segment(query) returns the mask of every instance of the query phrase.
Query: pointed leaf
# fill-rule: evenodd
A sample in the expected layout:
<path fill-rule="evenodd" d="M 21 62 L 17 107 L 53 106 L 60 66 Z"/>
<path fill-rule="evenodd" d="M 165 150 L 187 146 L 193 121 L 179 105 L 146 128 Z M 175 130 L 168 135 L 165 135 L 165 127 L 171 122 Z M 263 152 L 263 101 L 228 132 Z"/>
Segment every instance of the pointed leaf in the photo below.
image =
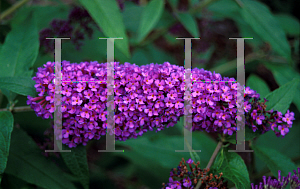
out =
<path fill-rule="evenodd" d="M 29 77 L 0 77 L 0 87 L 11 91 L 21 95 L 27 96 L 29 95 L 33 97 L 34 96 L 36 96 L 36 91 L 34 87 L 35 81 L 31 80 L 33 79 Z"/>
<path fill-rule="evenodd" d="M 269 110 L 273 109 L 282 113 L 285 114 L 291 103 L 293 99 L 297 89 L 297 87 L 299 84 L 300 79 L 298 78 L 296 78 L 277 89 L 268 94 L 265 98 L 270 101 L 266 102 L 267 108 L 267 110 Z"/>
<path fill-rule="evenodd" d="M 126 153 L 119 153 L 121 155 L 127 156 L 124 154 L 135 152 L 144 158 L 148 158 L 155 162 L 161 166 L 167 168 L 173 167 L 178 164 L 182 157 L 189 159 L 189 153 L 179 153 L 174 150 L 182 150 L 184 147 L 184 140 L 183 136 L 171 136 L 165 137 L 165 135 L 154 135 L 155 139 L 151 140 L 146 137 L 137 138 L 135 141 L 131 140 L 127 140 L 126 142 L 116 141 L 116 145 L 128 146 L 132 150 L 125 150 Z M 193 144 L 192 148 L 196 150 L 201 150 L 201 165 L 207 164 L 211 155 L 216 147 L 216 142 L 206 135 L 202 133 L 193 133 L 193 140 L 192 144 Z M 133 161 L 137 161 L 135 158 Z"/>
<path fill-rule="evenodd" d="M 268 7 L 260 2 L 252 0 L 242 0 L 243 6 L 241 10 L 241 14 L 244 19 L 264 41 L 268 42 L 272 47 L 274 51 L 278 53 L 284 57 L 289 61 L 291 60 L 291 50 L 287 39 L 284 30 L 280 26 L 278 22 L 274 16 L 273 16 Z M 250 35 L 246 37 L 251 37 Z"/>
<path fill-rule="evenodd" d="M 300 78 L 300 74 L 295 70 L 290 67 L 286 66 L 270 64 L 265 64 L 267 68 L 271 70 L 274 77 L 278 85 L 281 86 L 287 83 L 293 79 L 296 78 Z M 293 103 L 297 106 L 298 111 L 300 112 L 300 98 L 297 96 L 299 95 L 295 95 L 293 99 Z M 300 84 L 298 84 L 296 94 L 300 94 Z"/>
<path fill-rule="evenodd" d="M 200 35 L 197 23 L 195 19 L 191 14 L 187 13 L 178 13 L 178 18 L 181 23 L 193 37 L 198 38 L 200 37 Z"/>
<path fill-rule="evenodd" d="M 0 77 L 21 76 L 31 76 L 34 70 L 30 70 L 34 63 L 37 57 L 39 48 L 39 38 L 35 20 L 32 12 L 26 19 L 26 22 L 22 22 L 16 25 L 12 28 L 11 32 L 7 35 L 4 43 L 1 49 L 0 56 L 0 60 L 1 64 L 0 69 Z"/>
<path fill-rule="evenodd" d="M 286 176 L 287 176 L 289 172 L 294 172 L 292 171 L 298 167 L 288 158 L 288 157 L 273 149 L 268 148 L 260 146 L 255 145 L 255 147 L 253 144 L 252 148 L 254 151 L 255 155 L 257 155 L 259 159 L 260 159 L 265 162 L 265 163 L 271 171 L 273 174 L 273 175 L 277 177 L 278 175 L 278 170 L 281 170 L 281 175 Z"/>
<path fill-rule="evenodd" d="M 298 20 L 298 19 L 291 15 L 287 14 L 278 14 L 274 16 L 278 21 L 280 25 L 286 33 L 288 35 L 295 36 L 299 36 L 300 34 L 300 24 Z"/>
<path fill-rule="evenodd" d="M 115 40 L 115 44 L 118 49 L 125 55 L 129 58 L 130 56 L 129 47 L 129 43 L 128 38 L 126 34 L 125 27 L 123 22 L 121 13 L 116 1 L 117 0 L 88 0 L 90 1 L 83 0 L 79 0 L 79 1 L 88 11 L 97 24 L 101 29 L 105 35 L 105 36 L 113 38 L 121 37 L 124 39 L 121 39 Z"/>
<path fill-rule="evenodd" d="M 250 180 L 248 171 L 243 159 L 236 153 L 234 152 L 228 152 L 228 149 L 225 148 L 224 151 L 219 152 L 219 153 L 215 160 L 216 164 L 212 168 L 216 168 L 218 173 L 222 172 L 224 177 L 228 179 L 233 182 L 238 189 L 248 189 L 250 185 Z"/>
<path fill-rule="evenodd" d="M 28 136 L 26 132 L 16 127 L 12 133 L 11 142 L 11 146 L 8 159 L 7 167 L 5 173 L 13 175 L 29 183 L 34 184 L 40 187 L 48 189 L 55 189 L 53 188 L 62 189 L 75 189 L 74 184 L 64 176 L 65 174 L 54 162 L 50 161 L 43 156 L 39 148 L 30 136 Z"/>
<path fill-rule="evenodd" d="M 160 19 L 162 15 L 164 8 L 164 0 L 151 0 L 146 6 L 142 14 L 138 32 L 138 41 L 142 41 L 151 31 L 153 29 Z"/>

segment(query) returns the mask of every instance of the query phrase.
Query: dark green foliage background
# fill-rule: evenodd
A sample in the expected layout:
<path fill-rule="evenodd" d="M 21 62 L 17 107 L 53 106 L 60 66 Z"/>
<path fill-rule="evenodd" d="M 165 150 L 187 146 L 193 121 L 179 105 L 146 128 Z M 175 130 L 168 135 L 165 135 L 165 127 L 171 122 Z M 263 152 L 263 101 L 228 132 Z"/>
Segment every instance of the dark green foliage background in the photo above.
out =
<path fill-rule="evenodd" d="M 39 48 L 38 32 L 47 27 L 53 19 L 66 19 L 73 5 L 85 7 L 101 30 L 94 29 L 93 38 L 85 40 L 81 50 L 77 51 L 72 43 L 65 40 L 62 46 L 62 59 L 73 62 L 90 61 L 106 62 L 106 40 L 99 40 L 98 37 L 123 37 L 123 40 L 115 40 L 115 60 L 121 63 L 128 62 L 140 65 L 168 62 L 184 67 L 184 42 L 175 37 L 200 37 L 202 40 L 192 40 L 192 66 L 216 72 L 224 76 L 236 78 L 236 41 L 227 39 L 231 37 L 253 37 L 253 40 L 245 40 L 245 58 L 246 84 L 268 99 L 268 106 L 285 113 L 288 108 L 295 113 L 295 122 L 285 138 L 277 138 L 272 130 L 262 135 L 247 130 L 247 148 L 252 146 L 254 153 L 228 153 L 228 149 L 235 149 L 235 136 L 228 137 L 226 142 L 233 143 L 220 151 L 212 167 L 216 174 L 222 171 L 231 188 L 249 188 L 251 182 L 259 183 L 263 176 L 277 176 L 277 171 L 282 170 L 283 177 L 300 165 L 300 126 L 299 41 L 300 31 L 299 18 L 294 17 L 296 1 L 284 2 L 287 6 L 281 7 L 283 1 L 223 0 L 142 0 L 137 4 L 132 1 L 119 1 L 124 3 L 124 10 L 120 9 L 116 0 L 80 0 L 76 1 L 54 0 L 36 0 L 24 5 L 19 9 L 0 21 L 0 109 L 26 106 L 27 95 L 36 96 L 34 83 L 31 79 L 39 68 L 48 61 L 54 61 L 54 54 L 45 54 Z M 131 189 L 160 188 L 163 182 L 168 182 L 170 169 L 178 166 L 182 156 L 186 159 L 191 158 L 191 153 L 175 153 L 175 150 L 182 150 L 184 146 L 183 129 L 183 118 L 173 127 L 157 133 L 150 131 L 142 136 L 125 142 L 116 141 L 116 149 L 123 149 L 125 153 L 98 153 L 97 150 L 106 148 L 104 136 L 98 141 L 89 142 L 86 147 L 79 146 L 70 153 L 63 153 L 57 157 L 51 152 L 49 157 L 43 156 L 43 151 L 35 143 L 44 141 L 44 131 L 50 127 L 51 119 L 45 120 L 39 117 L 32 111 L 26 112 L 0 111 L 0 188 L 19 189 L 43 188 L 52 189 L 66 188 L 70 189 L 77 188 Z M 218 135 L 201 132 L 193 132 L 193 149 L 202 151 L 192 156 L 195 160 L 200 157 L 200 168 L 205 168 L 218 142 Z M 0 8 L 1 14 L 12 6 L 13 0 L 0 0 L 1 4 Z M 174 29 L 175 24 L 180 26 L 178 30 Z"/>

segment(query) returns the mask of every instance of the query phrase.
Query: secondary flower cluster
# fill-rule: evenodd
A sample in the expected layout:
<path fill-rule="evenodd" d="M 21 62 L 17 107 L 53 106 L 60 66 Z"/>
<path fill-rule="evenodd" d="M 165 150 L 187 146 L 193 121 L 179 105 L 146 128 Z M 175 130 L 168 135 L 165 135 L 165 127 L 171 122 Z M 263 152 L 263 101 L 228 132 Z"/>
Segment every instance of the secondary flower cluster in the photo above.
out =
<path fill-rule="evenodd" d="M 183 157 L 182 160 L 176 170 L 176 168 L 171 169 L 170 173 L 169 182 L 168 184 L 163 183 L 163 188 L 161 189 L 192 189 L 196 186 L 198 182 L 201 182 L 202 184 L 201 188 L 210 189 L 227 189 L 227 182 L 223 182 L 222 173 L 219 174 L 220 176 L 215 175 L 214 177 L 212 173 L 208 174 L 208 172 L 211 170 L 207 169 L 200 169 L 199 164 L 200 164 L 199 160 L 196 165 L 192 159 L 187 160 L 186 162 Z M 192 167 L 192 163 L 196 167 L 194 168 Z M 189 168 L 188 170 L 187 165 L 188 163 Z"/>
<path fill-rule="evenodd" d="M 83 44 L 82 42 L 85 38 L 85 34 L 87 34 L 91 39 L 93 32 L 92 25 L 96 25 L 86 10 L 80 7 L 74 7 L 71 11 L 68 17 L 68 20 L 59 20 L 55 19 L 50 23 L 50 27 L 42 30 L 39 35 L 40 35 L 39 40 L 40 38 L 40 45 L 44 50 L 46 52 L 53 52 L 54 50 L 54 40 L 50 40 L 45 38 L 61 37 L 65 37 L 70 38 L 78 51 Z"/>
<path fill-rule="evenodd" d="M 191 71 L 191 79 L 193 83 L 190 87 L 190 93 L 185 86 L 185 68 L 168 63 L 144 65 L 140 67 L 126 62 L 123 66 L 116 62 L 114 64 L 114 91 L 108 91 L 106 86 L 107 72 L 107 63 L 90 62 L 72 63 L 63 60 L 62 65 L 62 91 L 63 143 L 73 147 L 82 142 L 84 146 L 89 140 L 97 139 L 106 134 L 107 94 L 114 94 L 115 116 L 115 133 L 116 139 L 125 141 L 129 138 L 136 138 L 145 132 L 156 129 L 156 132 L 175 125 L 181 116 L 188 111 L 192 114 L 192 130 L 222 133 L 230 135 L 236 130 L 236 119 L 239 119 L 241 112 L 237 112 L 237 107 L 236 103 L 238 86 L 234 78 L 223 77 L 219 74 L 196 68 Z M 265 111 L 265 104 L 258 102 L 259 94 L 247 87 L 245 91 L 245 101 L 244 106 L 246 122 L 254 131 L 259 130 L 263 132 L 273 129 L 278 136 L 286 134 L 294 118 L 294 114 L 288 111 L 283 118 L 281 112 L 271 111 Z M 43 68 L 39 68 L 33 80 L 38 84 L 34 85 L 39 93 L 35 98 L 28 96 L 27 104 L 33 108 L 37 115 L 45 119 L 50 118 L 55 110 L 54 101 L 55 86 L 53 82 L 54 78 L 54 62 L 47 62 Z M 184 99 L 190 104 L 184 107 Z M 275 131 L 277 127 L 282 133 Z"/>
<path fill-rule="evenodd" d="M 278 174 L 278 179 L 271 179 L 270 175 L 267 180 L 266 176 L 263 176 L 263 182 L 264 183 L 260 182 L 259 186 L 252 183 L 251 185 L 251 189 L 282 189 L 286 188 L 288 184 L 290 184 L 290 188 L 293 189 L 300 189 L 300 169 L 298 166 L 297 171 L 293 169 L 294 174 L 292 177 L 291 172 L 285 177 L 281 177 L 281 172 L 279 169 Z M 297 172 L 298 170 L 298 174 Z"/>

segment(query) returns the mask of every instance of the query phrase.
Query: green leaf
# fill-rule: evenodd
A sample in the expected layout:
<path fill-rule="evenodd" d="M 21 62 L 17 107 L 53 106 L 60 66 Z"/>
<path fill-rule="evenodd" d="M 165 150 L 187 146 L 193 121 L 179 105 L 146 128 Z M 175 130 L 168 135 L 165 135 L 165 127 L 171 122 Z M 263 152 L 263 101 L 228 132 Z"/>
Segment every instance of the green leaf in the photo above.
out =
<path fill-rule="evenodd" d="M 200 37 L 200 35 L 197 23 L 195 19 L 191 14 L 187 13 L 178 13 L 178 18 L 181 23 L 193 37 L 198 38 Z"/>
<path fill-rule="evenodd" d="M 128 140 L 124 142 L 116 141 L 116 144 L 129 147 L 132 150 L 125 150 L 125 153 L 120 153 L 120 155 L 129 154 L 134 152 L 138 154 L 142 158 L 147 158 L 159 165 L 166 168 L 171 168 L 177 165 L 182 158 L 188 159 L 190 158 L 189 154 L 184 152 L 180 153 L 181 152 L 175 152 L 175 150 L 183 150 L 184 146 L 184 136 L 170 136 L 166 137 L 165 135 L 154 135 L 153 138 L 141 137 L 134 140 Z M 192 144 L 193 144 L 192 148 L 195 150 L 201 150 L 201 165 L 207 164 L 216 146 L 216 142 L 206 135 L 202 133 L 193 133 L 193 140 Z M 133 161 L 137 161 L 136 157 Z"/>
<path fill-rule="evenodd" d="M 7 167 L 5 173 L 13 175 L 29 183 L 34 184 L 42 188 L 51 189 L 55 188 L 60 189 L 76 189 L 73 183 L 65 177 L 65 173 L 53 162 L 48 160 L 47 158 L 43 156 L 41 151 L 31 137 L 27 135 L 27 133 L 21 129 L 15 128 L 12 133 L 11 142 L 11 146 L 8 159 Z"/>
<path fill-rule="evenodd" d="M 168 0 L 168 1 L 171 5 L 172 6 L 175 8 L 177 7 L 179 0 Z"/>
<path fill-rule="evenodd" d="M 243 4 L 243 8 L 241 10 L 241 14 L 244 19 L 263 40 L 267 42 L 272 46 L 273 50 L 284 57 L 289 61 L 291 60 L 291 50 L 285 34 L 283 30 L 276 19 L 272 14 L 267 6 L 257 1 L 249 0 L 240 0 Z M 251 37 L 250 35 L 246 37 Z"/>
<path fill-rule="evenodd" d="M 199 3 L 201 1 L 199 0 L 190 0 L 189 4 L 190 6 L 191 7 L 192 7 Z"/>
<path fill-rule="evenodd" d="M 26 6 L 23 7 L 19 10 L 18 10 L 12 19 L 11 23 L 12 27 L 15 27 L 15 25 L 18 25 L 23 22 L 26 22 L 26 18 L 29 14 L 33 13 L 35 18 L 38 31 L 46 28 L 50 26 L 50 22 L 54 19 L 67 19 L 70 11 L 70 6 L 68 6 L 63 4 L 52 6 L 36 5 L 32 4 L 34 5 Z"/>
<path fill-rule="evenodd" d="M 216 1 L 208 5 L 207 8 L 209 11 L 213 12 L 213 16 L 215 16 L 223 18 L 235 18 L 236 16 L 240 16 L 239 11 L 240 10 L 238 5 L 233 1 L 223 0 L 218 0 L 220 1 Z"/>
<path fill-rule="evenodd" d="M 141 17 L 141 21 L 139 25 L 138 34 L 138 41 L 140 42 L 148 35 L 158 22 L 160 19 L 162 15 L 164 8 L 164 1 L 162 0 L 151 0 L 146 6 L 143 12 Z"/>
<path fill-rule="evenodd" d="M 272 73 L 278 85 L 281 86 L 287 83 L 295 78 L 300 78 L 300 74 L 294 69 L 288 66 L 277 65 L 275 64 L 264 63 L 265 66 L 272 71 Z M 297 106 L 298 111 L 300 112 L 300 98 L 297 96 L 299 95 L 295 95 L 293 99 L 293 103 Z M 296 94 L 300 94 L 300 85 L 298 85 L 297 89 Z"/>
<path fill-rule="evenodd" d="M 261 98 L 263 98 L 268 94 L 270 93 L 270 90 L 266 82 L 262 79 L 256 75 L 252 74 L 248 77 L 246 84 L 246 86 L 248 86 L 252 89 L 258 92 L 259 93 Z"/>
<path fill-rule="evenodd" d="M 119 37 L 123 37 L 123 39 L 121 39 L 115 40 L 116 47 L 125 55 L 128 57 L 130 57 L 129 47 L 129 43 L 128 38 L 126 34 L 125 27 L 122 19 L 122 15 L 121 14 L 116 1 L 114 0 L 109 1 L 105 0 L 92 0 L 94 1 L 79 0 L 80 2 L 88 11 L 97 24 L 101 29 L 105 35 L 105 36 L 113 38 Z"/>
<path fill-rule="evenodd" d="M 61 153 L 61 155 L 63 159 L 67 166 L 74 175 L 78 177 L 77 178 L 80 182 L 84 188 L 84 189 L 88 189 L 89 187 L 89 172 L 87 160 L 87 156 L 86 147 L 82 145 L 80 145 L 75 148 L 72 148 L 72 151 L 69 153 Z M 63 149 L 70 149 L 64 145 L 63 144 Z"/>
<path fill-rule="evenodd" d="M 263 160 L 266 165 L 267 163 L 268 168 L 270 169 L 274 176 L 278 177 L 278 170 L 281 170 L 281 175 L 286 176 L 287 176 L 290 171 L 291 173 L 294 169 L 298 168 L 297 167 L 288 157 L 273 149 L 271 149 L 264 147 L 256 145 L 253 145 L 252 148 L 253 149 L 255 154 L 262 160 Z"/>
<path fill-rule="evenodd" d="M 165 62 L 170 62 L 171 64 L 177 61 L 176 60 L 171 54 L 170 54 L 159 49 L 154 45 L 153 44 L 149 44 L 149 45 L 139 48 L 136 48 L 133 53 L 132 57 L 130 61 L 132 63 L 134 63 L 138 65 L 144 65 L 148 64 L 152 62 L 155 63 L 162 64 Z"/>
<path fill-rule="evenodd" d="M 265 98 L 270 101 L 266 102 L 267 108 L 267 110 L 269 110 L 273 109 L 282 113 L 285 114 L 291 103 L 293 99 L 297 89 L 297 87 L 299 84 L 300 79 L 298 78 L 296 78 L 277 89 L 268 94 Z"/>
<path fill-rule="evenodd" d="M 275 17 L 278 21 L 280 25 L 287 35 L 295 36 L 299 36 L 300 34 L 300 24 L 297 18 L 291 15 L 285 14 L 276 14 Z"/>
<path fill-rule="evenodd" d="M 3 189 L 7 188 L 12 189 L 25 189 L 26 185 L 28 189 L 28 185 L 31 185 L 27 183 L 27 182 L 13 176 L 8 174 L 4 174 L 1 185 Z"/>
<path fill-rule="evenodd" d="M 300 122 L 296 120 L 294 122 L 293 120 L 293 124 L 292 128 L 289 128 L 289 132 L 284 138 L 278 137 L 275 135 L 274 131 L 271 130 L 264 134 L 260 136 L 254 141 L 256 146 L 260 146 L 268 148 L 275 149 L 279 152 L 286 155 L 287 156 L 292 159 L 297 158 L 300 156 L 300 147 L 294 144 L 300 144 L 300 139 L 299 135 L 300 131 Z M 266 164 L 265 164 L 259 159 L 255 159 L 256 168 L 258 172 L 260 172 L 266 168 Z M 289 148 L 286 147 L 288 146 Z"/>
<path fill-rule="evenodd" d="M 217 170 L 215 171 L 219 173 L 221 172 L 223 173 L 223 177 L 228 179 L 233 182 L 238 189 L 248 189 L 250 185 L 250 180 L 248 171 L 243 159 L 236 153 L 234 152 L 228 152 L 228 148 L 226 148 L 220 152 L 217 156 L 215 160 L 216 164 L 211 167 Z"/>
<path fill-rule="evenodd" d="M 143 6 L 139 6 L 132 2 L 124 2 L 124 10 L 122 11 L 123 21 L 124 19 L 124 24 L 126 28 L 128 31 L 136 33 L 138 30 L 138 24 L 136 23 L 140 23 L 142 13 L 143 13 L 144 8 Z"/>
<path fill-rule="evenodd" d="M 29 14 L 27 18 L 26 17 L 26 22 L 22 22 L 14 26 L 11 31 L 6 37 L 5 41 L 2 47 L 0 55 L 0 60 L 1 64 L 0 75 L 2 77 L 25 76 L 31 76 L 34 70 L 30 70 L 34 63 L 38 54 L 39 46 L 39 38 L 35 20 L 33 14 Z"/>
<path fill-rule="evenodd" d="M 36 95 L 36 91 L 34 87 L 35 81 L 31 80 L 33 79 L 29 77 L 0 77 L 0 84 L 1 88 L 4 88 L 11 91 L 21 95 L 28 96 L 28 95 L 33 97 Z"/>
<path fill-rule="evenodd" d="M 13 123 L 14 121 L 12 113 L 7 111 L 2 111 L 4 112 L 0 112 L 0 154 L 0 184 L 1 182 L 1 175 L 3 174 L 6 167 L 7 162 L 7 158 L 9 154 L 10 143 L 11 137 L 11 133 L 13 129 Z"/>
<path fill-rule="evenodd" d="M 34 70 L 30 70 L 34 63 L 38 54 L 39 46 L 39 40 L 38 31 L 36 27 L 36 23 L 32 13 L 31 14 L 23 15 L 24 19 L 26 19 L 26 22 L 16 22 L 13 26 L 12 24 L 12 29 L 8 35 L 6 36 L 4 44 L 2 46 L 0 53 L 0 63 L 1 61 L 0 77 L 31 76 Z M 3 93 L 8 99 L 11 104 L 16 97 L 16 94 L 6 89 L 2 89 L 2 84 L 1 89 Z"/>
<path fill-rule="evenodd" d="M 161 16 L 161 17 L 154 28 L 155 29 L 160 30 L 164 30 L 162 29 L 168 30 L 173 24 L 177 22 L 177 18 L 176 20 L 174 17 L 169 11 L 165 10 L 164 10 Z M 167 31 L 166 33 L 168 33 Z"/>
<path fill-rule="evenodd" d="M 258 51 L 260 50 L 259 48 L 263 45 L 263 41 L 262 39 L 254 30 L 249 24 L 245 22 L 243 18 L 241 16 L 237 16 L 233 18 L 231 18 L 235 21 L 238 28 L 241 34 L 241 36 L 245 37 L 249 37 L 249 36 L 254 39 L 251 39 L 245 40 L 245 44 L 246 43 L 250 45 L 251 45 L 254 51 Z"/>

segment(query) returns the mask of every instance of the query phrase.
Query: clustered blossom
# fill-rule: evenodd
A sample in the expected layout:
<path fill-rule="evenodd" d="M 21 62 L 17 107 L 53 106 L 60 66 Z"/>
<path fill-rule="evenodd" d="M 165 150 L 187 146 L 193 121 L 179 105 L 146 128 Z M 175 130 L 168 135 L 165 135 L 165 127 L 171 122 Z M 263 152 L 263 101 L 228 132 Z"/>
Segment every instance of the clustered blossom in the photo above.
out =
<path fill-rule="evenodd" d="M 50 27 L 44 29 L 40 31 L 39 35 L 40 45 L 44 50 L 46 52 L 53 52 L 54 50 L 54 40 L 48 39 L 45 38 L 61 37 L 65 37 L 70 38 L 70 39 L 75 46 L 78 51 L 83 44 L 82 42 L 85 38 L 85 33 L 90 38 L 91 38 L 93 33 L 93 30 L 92 25 L 96 26 L 95 22 L 93 20 L 89 14 L 86 10 L 80 7 L 75 6 L 70 12 L 67 20 L 61 20 L 55 19 L 50 23 Z"/>
<path fill-rule="evenodd" d="M 161 189 L 194 189 L 198 182 L 202 182 L 201 188 L 210 189 L 227 189 L 227 181 L 223 183 L 222 173 L 219 174 L 220 176 L 215 175 L 214 177 L 212 173 L 208 174 L 208 172 L 211 170 L 207 169 L 201 169 L 199 166 L 200 162 L 198 160 L 197 165 L 191 158 L 187 161 L 185 161 L 183 157 L 182 160 L 176 170 L 176 168 L 171 169 L 170 173 L 169 182 L 168 184 L 163 183 L 163 188 Z M 194 168 L 192 167 L 192 163 L 196 167 Z M 188 163 L 189 168 L 188 170 L 187 165 Z"/>
<path fill-rule="evenodd" d="M 139 66 L 125 62 L 123 66 L 115 61 L 114 66 L 114 76 L 115 136 L 117 140 L 124 141 L 130 138 L 136 138 L 145 132 L 156 129 L 156 132 L 175 125 L 181 116 L 188 111 L 192 114 L 192 131 L 201 131 L 222 133 L 232 135 L 236 128 L 236 120 L 240 115 L 237 111 L 236 101 L 237 95 L 237 84 L 234 78 L 223 77 L 219 74 L 196 68 L 192 69 L 191 74 L 192 84 L 190 92 L 185 89 L 185 68 L 165 62 L 164 64 L 153 64 Z M 62 81 L 68 81 L 62 83 L 62 95 L 63 143 L 73 147 L 82 142 L 84 146 L 89 140 L 97 139 L 106 134 L 107 94 L 113 91 L 107 91 L 107 63 L 90 62 L 72 63 L 62 60 Z M 246 123 L 254 132 L 258 130 L 264 132 L 272 129 L 276 134 L 284 136 L 292 125 L 294 118 L 294 113 L 288 111 L 283 117 L 281 112 L 273 111 L 266 111 L 264 103 L 258 102 L 260 95 L 246 86 L 245 93 L 245 111 Z M 35 86 L 39 95 L 35 98 L 28 96 L 27 104 L 31 106 L 38 116 L 48 119 L 55 110 L 54 101 L 55 86 L 53 82 L 54 78 L 54 62 L 47 62 L 43 68 L 39 68 L 33 80 L 37 82 Z M 184 100 L 188 101 L 192 106 L 184 107 Z M 187 98 L 183 97 L 187 93 Z M 275 129 L 279 129 L 278 133 Z"/>
<path fill-rule="evenodd" d="M 263 184 L 261 181 L 259 185 L 257 185 L 251 184 L 251 189 L 285 189 L 289 183 L 291 189 L 300 189 L 300 169 L 298 166 L 297 171 L 293 169 L 294 174 L 292 177 L 291 172 L 285 177 L 281 177 L 281 172 L 279 169 L 278 174 L 278 179 L 271 179 L 270 175 L 267 180 L 266 176 L 263 176 Z"/>
<path fill-rule="evenodd" d="M 261 99 L 257 97 L 251 97 L 248 95 L 246 95 L 244 105 L 245 105 L 244 109 L 246 113 L 245 116 L 245 124 L 252 128 L 253 131 L 259 130 L 263 133 L 268 132 L 266 131 L 273 130 L 278 138 L 280 136 L 284 137 L 289 131 L 289 127 L 291 129 L 294 118 L 294 113 L 287 110 L 286 114 L 283 116 L 281 112 L 276 111 L 272 110 L 266 111 L 266 107 L 265 102 L 267 101 L 265 98 L 263 103 L 259 101 Z M 249 87 L 247 87 L 246 90 L 248 89 L 249 91 Z"/>

